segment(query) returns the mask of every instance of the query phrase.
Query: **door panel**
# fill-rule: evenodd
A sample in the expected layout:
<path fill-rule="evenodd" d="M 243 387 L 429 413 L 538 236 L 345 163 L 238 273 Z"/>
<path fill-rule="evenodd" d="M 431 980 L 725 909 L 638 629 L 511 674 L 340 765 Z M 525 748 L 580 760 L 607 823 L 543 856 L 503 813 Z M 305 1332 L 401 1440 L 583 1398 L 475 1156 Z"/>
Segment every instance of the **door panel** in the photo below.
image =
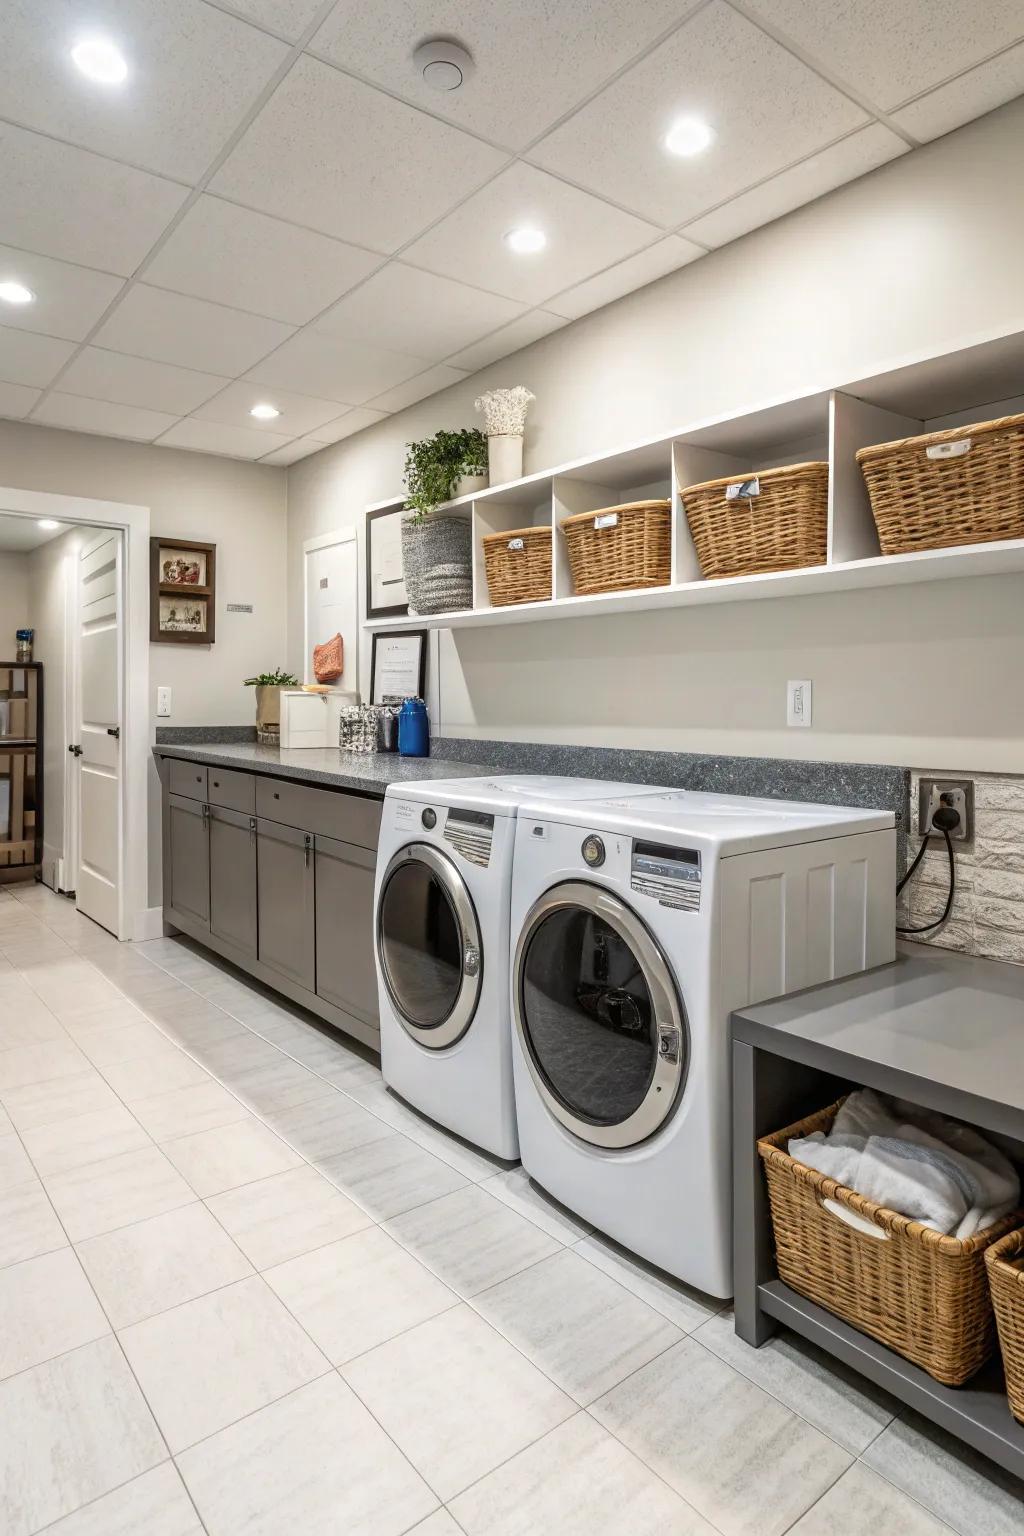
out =
<path fill-rule="evenodd" d="M 209 842 L 205 809 L 201 802 L 172 794 L 167 794 L 168 829 L 165 855 L 167 866 L 165 873 L 165 905 L 203 925 L 208 925 L 210 916 L 210 879 Z"/>
<path fill-rule="evenodd" d="M 208 818 L 210 881 L 210 932 L 255 958 L 257 951 L 257 839 L 255 817 L 210 805 Z"/>
<path fill-rule="evenodd" d="M 368 1024 L 378 1027 L 378 1005 L 373 933 L 373 895 L 376 857 L 370 850 L 319 836 L 315 840 L 316 912 L 316 988 L 318 996 Z"/>
<path fill-rule="evenodd" d="M 260 961 L 311 992 L 315 991 L 315 879 L 312 834 L 257 818 L 258 922 L 258 953 Z"/>
<path fill-rule="evenodd" d="M 121 535 L 107 529 L 81 547 L 78 566 L 78 588 L 79 716 L 76 740 L 82 747 L 78 780 L 80 844 L 76 894 L 78 909 L 114 933 L 119 931 L 121 784 L 120 706 L 121 690 L 120 645 L 120 587 Z"/>

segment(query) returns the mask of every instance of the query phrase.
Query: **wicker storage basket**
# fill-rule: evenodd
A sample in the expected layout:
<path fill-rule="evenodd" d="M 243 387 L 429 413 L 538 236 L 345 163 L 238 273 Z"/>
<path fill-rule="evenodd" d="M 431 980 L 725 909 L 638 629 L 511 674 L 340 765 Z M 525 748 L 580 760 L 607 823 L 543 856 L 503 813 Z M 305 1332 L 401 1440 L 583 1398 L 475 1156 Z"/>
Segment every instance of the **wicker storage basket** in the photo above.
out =
<path fill-rule="evenodd" d="M 585 594 L 667 585 L 671 579 L 671 503 L 667 499 L 636 502 L 571 516 L 563 520 L 560 526 L 566 542 L 575 592 Z"/>
<path fill-rule="evenodd" d="M 711 579 L 792 569 L 823 564 L 827 557 L 828 463 L 810 462 L 767 470 L 744 478 L 734 475 L 687 487 L 680 494 L 704 577 Z M 731 487 L 757 485 L 755 495 L 728 494 Z"/>
<path fill-rule="evenodd" d="M 860 449 L 855 455 L 865 478 L 882 551 L 885 555 L 1024 537 L 1024 415 L 1019 415 Z"/>
<path fill-rule="evenodd" d="M 985 1265 L 985 1250 L 1021 1221 L 1020 1213 L 1005 1218 L 974 1238 L 962 1240 L 942 1235 L 881 1206 L 794 1160 L 785 1149 L 791 1138 L 827 1130 L 841 1105 L 841 1100 L 805 1120 L 757 1142 L 767 1177 L 779 1275 L 789 1286 L 918 1365 L 943 1384 L 960 1386 L 978 1371 L 995 1350 L 996 1335 Z M 886 1233 L 885 1240 L 854 1229 L 823 1206 L 823 1200 L 832 1201 Z"/>
<path fill-rule="evenodd" d="M 1005 1372 L 1007 1396 L 1013 1417 L 1024 1424 L 1024 1230 L 1019 1229 L 1009 1233 L 986 1250 L 985 1257 L 992 1302 L 994 1308 Z"/>
<path fill-rule="evenodd" d="M 532 527 L 487 535 L 482 539 L 488 589 L 493 607 L 550 599 L 552 595 L 552 531 L 550 527 Z"/>

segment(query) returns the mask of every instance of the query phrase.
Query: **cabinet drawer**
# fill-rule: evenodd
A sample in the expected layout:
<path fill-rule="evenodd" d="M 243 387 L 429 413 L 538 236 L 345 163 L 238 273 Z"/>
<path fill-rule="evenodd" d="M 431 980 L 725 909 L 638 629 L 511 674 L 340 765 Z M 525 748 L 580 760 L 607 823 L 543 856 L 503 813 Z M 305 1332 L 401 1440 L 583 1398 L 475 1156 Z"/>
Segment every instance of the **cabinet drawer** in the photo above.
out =
<path fill-rule="evenodd" d="M 211 766 L 208 770 L 208 800 L 211 804 L 250 815 L 255 812 L 255 779 L 253 774 Z"/>
<path fill-rule="evenodd" d="M 383 802 L 340 791 L 321 790 L 306 785 L 259 777 L 256 786 L 256 814 L 271 820 L 370 849 L 377 849 Z"/>
<path fill-rule="evenodd" d="M 207 799 L 207 767 L 195 763 L 176 759 L 169 759 L 169 769 L 168 788 L 172 793 L 203 801 Z"/>

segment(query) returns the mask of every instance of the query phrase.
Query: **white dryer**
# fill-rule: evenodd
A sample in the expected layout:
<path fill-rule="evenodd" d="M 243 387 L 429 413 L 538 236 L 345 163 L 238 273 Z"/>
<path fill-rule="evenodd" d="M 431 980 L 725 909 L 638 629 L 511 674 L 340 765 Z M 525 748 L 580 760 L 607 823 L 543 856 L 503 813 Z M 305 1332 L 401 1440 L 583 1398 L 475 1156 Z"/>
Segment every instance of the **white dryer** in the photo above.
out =
<path fill-rule="evenodd" d="M 524 797 L 541 804 L 548 798 L 567 803 L 619 793 L 642 796 L 642 787 L 595 780 L 509 775 L 389 786 L 386 793 L 377 856 L 374 909 L 383 1078 L 403 1099 L 443 1126 L 503 1159 L 519 1157 L 512 1078 L 509 1000 L 509 917 L 516 813 Z"/>
<path fill-rule="evenodd" d="M 894 957 L 896 853 L 893 813 L 676 791 L 567 806 L 524 801 L 517 822 L 512 904 L 513 1065 L 522 1163 L 538 1184 L 601 1231 L 672 1275 L 720 1298 L 731 1295 L 731 1127 L 728 1029 L 732 1009 L 883 963 Z"/>

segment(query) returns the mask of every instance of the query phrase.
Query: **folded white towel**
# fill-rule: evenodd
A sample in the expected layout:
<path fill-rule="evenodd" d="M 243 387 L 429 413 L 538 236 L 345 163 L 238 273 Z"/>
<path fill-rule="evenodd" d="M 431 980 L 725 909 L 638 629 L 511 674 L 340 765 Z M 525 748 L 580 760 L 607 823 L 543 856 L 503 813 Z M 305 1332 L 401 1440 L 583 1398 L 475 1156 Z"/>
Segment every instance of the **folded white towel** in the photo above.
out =
<path fill-rule="evenodd" d="M 945 1234 L 966 1240 L 1018 1206 L 1021 1185 L 1014 1167 L 998 1149 L 973 1129 L 904 1101 L 888 1100 L 867 1088 L 851 1093 L 838 1113 L 828 1135 L 821 1132 L 789 1141 L 789 1155 L 871 1200 Z"/>

